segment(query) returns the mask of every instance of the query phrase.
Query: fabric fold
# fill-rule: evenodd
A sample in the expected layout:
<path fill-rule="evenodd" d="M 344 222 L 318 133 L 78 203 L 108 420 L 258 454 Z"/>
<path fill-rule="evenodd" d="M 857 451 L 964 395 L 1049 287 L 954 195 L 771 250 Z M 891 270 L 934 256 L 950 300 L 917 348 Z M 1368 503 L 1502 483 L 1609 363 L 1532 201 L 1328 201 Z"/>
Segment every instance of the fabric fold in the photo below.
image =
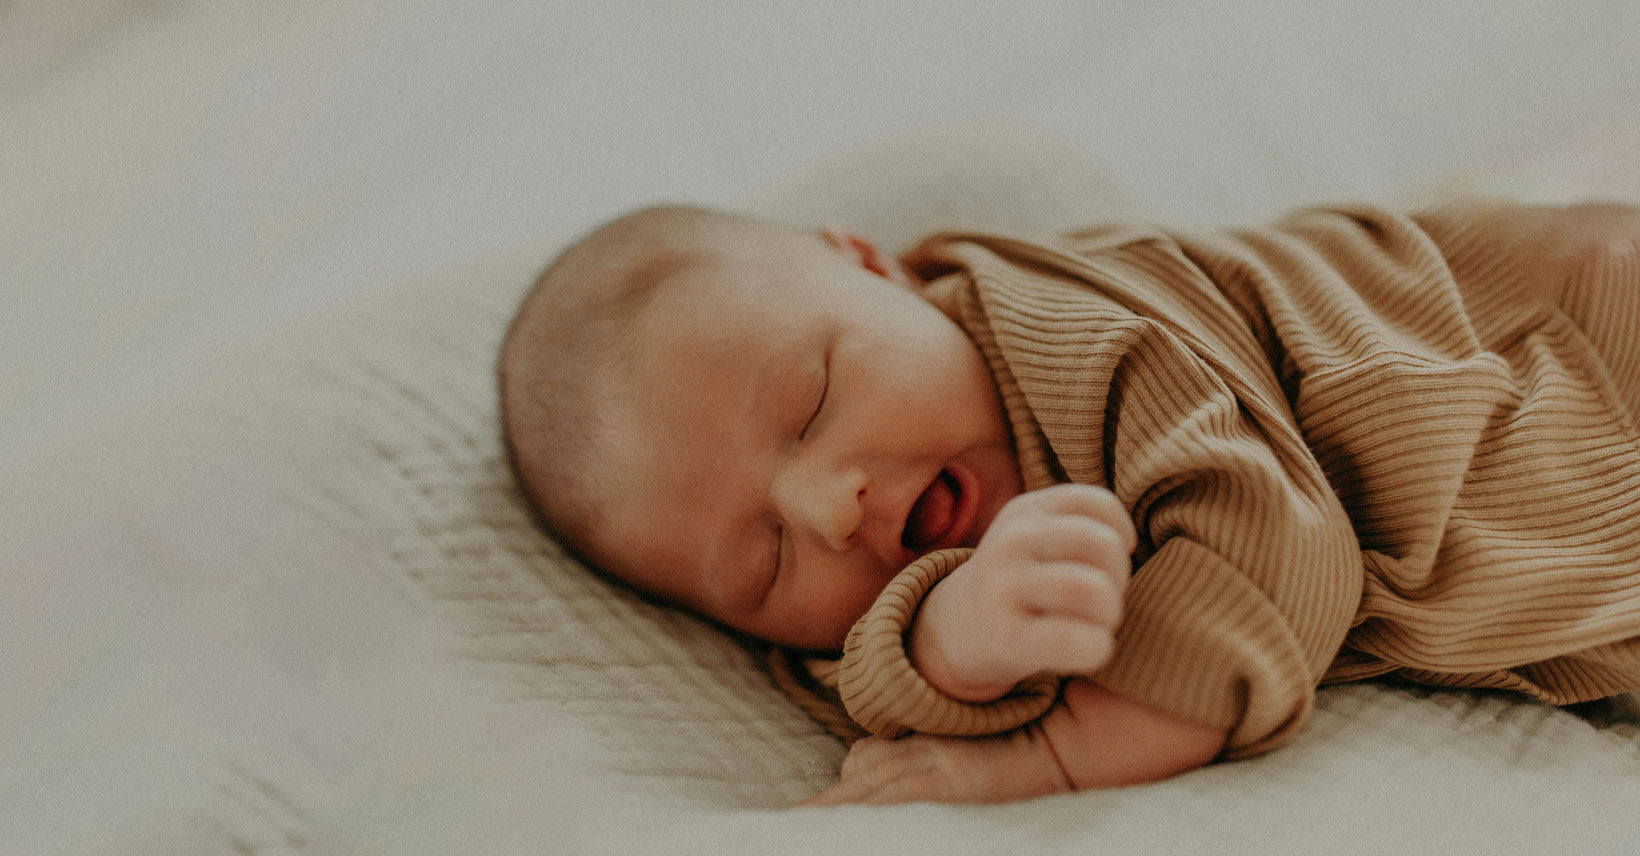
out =
<path fill-rule="evenodd" d="M 1027 490 L 1069 481 L 1110 488 L 1134 518 L 1141 536 L 1114 655 L 1091 679 L 1178 716 L 1228 730 L 1227 757 L 1254 755 L 1287 742 L 1308 717 L 1319 684 L 1391 674 L 1428 684 L 1515 690 L 1558 705 L 1640 689 L 1640 318 L 1640 210 L 1605 206 L 1551 209 L 1472 200 L 1407 216 L 1366 205 L 1298 212 L 1265 229 L 1201 234 L 1102 227 L 1047 240 L 975 233 L 935 234 L 908 252 L 905 262 L 929 282 L 924 294 L 968 333 L 989 365 L 1007 413 Z M 851 720 L 873 732 L 984 733 L 1018 726 L 1051 704 L 1052 681 L 1021 688 L 1003 704 L 965 706 L 942 696 L 911 669 L 904 642 L 923 595 L 963 558 L 952 553 L 925 558 L 898 576 L 854 629 L 832 676 Z"/>
<path fill-rule="evenodd" d="M 973 550 L 958 548 L 934 552 L 917 560 L 891 581 L 864 617 L 855 624 L 846 640 L 836 682 L 841 699 L 850 717 L 872 733 L 893 737 L 912 731 L 931 734 L 972 736 L 1006 731 L 1036 719 L 1056 701 L 1060 682 L 1057 676 L 1041 675 L 1028 678 L 1003 697 L 987 703 L 964 702 L 946 695 L 924 679 L 911 664 L 906 636 L 924 596 L 938 582 L 967 560 Z"/>

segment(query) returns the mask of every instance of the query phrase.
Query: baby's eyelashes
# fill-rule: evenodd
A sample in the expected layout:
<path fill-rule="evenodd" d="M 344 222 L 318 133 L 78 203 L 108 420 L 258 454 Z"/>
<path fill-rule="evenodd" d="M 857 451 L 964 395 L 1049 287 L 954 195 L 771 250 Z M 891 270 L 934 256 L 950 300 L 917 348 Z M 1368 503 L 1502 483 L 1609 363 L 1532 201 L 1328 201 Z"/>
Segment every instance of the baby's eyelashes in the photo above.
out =
<path fill-rule="evenodd" d="M 814 397 L 814 403 L 807 420 L 799 433 L 799 439 L 805 439 L 819 417 L 830 394 L 830 380 L 829 351 L 828 356 L 822 365 L 819 377 L 819 385 L 818 395 Z"/>

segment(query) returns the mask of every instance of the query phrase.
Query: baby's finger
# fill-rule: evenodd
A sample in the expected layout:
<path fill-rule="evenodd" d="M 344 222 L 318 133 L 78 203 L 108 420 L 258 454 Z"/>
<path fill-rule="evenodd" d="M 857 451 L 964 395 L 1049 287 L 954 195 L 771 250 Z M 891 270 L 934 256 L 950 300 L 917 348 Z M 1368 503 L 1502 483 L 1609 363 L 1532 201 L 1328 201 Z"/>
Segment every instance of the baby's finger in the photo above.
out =
<path fill-rule="evenodd" d="M 1128 510 L 1116 495 L 1107 489 L 1093 485 L 1061 484 L 1035 491 L 1032 495 L 1039 497 L 1039 510 L 1064 514 L 1073 514 L 1095 520 L 1110 528 L 1121 540 L 1125 552 L 1130 554 L 1137 548 L 1137 532 Z"/>
<path fill-rule="evenodd" d="M 852 787 L 852 783 L 841 780 L 811 796 L 793 804 L 792 808 L 817 807 L 823 807 L 847 804 L 859 801 L 850 798 L 850 794 L 844 792 Z"/>
<path fill-rule="evenodd" d="M 867 737 L 855 742 L 841 768 L 839 780 L 820 792 L 795 804 L 796 807 L 828 806 L 862 802 L 881 788 L 892 776 L 891 772 L 895 767 L 895 757 L 900 753 L 891 741 L 877 737 Z"/>
<path fill-rule="evenodd" d="M 1050 616 L 1079 620 L 1113 629 L 1120 621 L 1123 603 L 1122 588 L 1112 576 L 1079 563 L 1055 562 L 1035 565 L 1019 579 L 1015 596 L 1017 607 L 1029 617 Z"/>
<path fill-rule="evenodd" d="M 1115 582 L 1119 590 L 1124 589 L 1131 572 L 1131 552 L 1119 534 L 1099 521 L 1070 514 L 1061 514 L 1044 521 L 1035 529 L 1028 545 L 1028 555 L 1044 562 L 1070 562 L 1084 564 L 1103 571 Z"/>
<path fill-rule="evenodd" d="M 815 795 L 796 803 L 794 807 L 816 807 L 858 803 L 885 804 L 933 798 L 933 794 L 927 792 L 927 764 L 918 764 L 916 749 L 921 748 L 910 738 L 898 741 L 868 736 L 856 743 L 843 764 L 839 781 Z"/>
<path fill-rule="evenodd" d="M 852 804 L 892 802 L 892 799 L 885 799 L 885 791 L 892 786 L 892 782 L 880 777 L 870 778 L 844 778 L 816 794 L 793 804 L 793 807 L 823 807 Z"/>

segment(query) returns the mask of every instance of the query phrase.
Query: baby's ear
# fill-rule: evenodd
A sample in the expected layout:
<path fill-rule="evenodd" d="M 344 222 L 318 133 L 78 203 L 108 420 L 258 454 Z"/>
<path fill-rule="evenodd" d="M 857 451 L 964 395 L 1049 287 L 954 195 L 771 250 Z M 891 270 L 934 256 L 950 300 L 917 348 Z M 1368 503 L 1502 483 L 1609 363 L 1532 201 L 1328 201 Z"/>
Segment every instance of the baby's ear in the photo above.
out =
<path fill-rule="evenodd" d="M 915 289 L 921 286 L 894 257 L 883 252 L 872 241 L 841 225 L 833 224 L 823 228 L 819 233 L 823 240 L 851 261 L 863 268 L 898 284 Z"/>

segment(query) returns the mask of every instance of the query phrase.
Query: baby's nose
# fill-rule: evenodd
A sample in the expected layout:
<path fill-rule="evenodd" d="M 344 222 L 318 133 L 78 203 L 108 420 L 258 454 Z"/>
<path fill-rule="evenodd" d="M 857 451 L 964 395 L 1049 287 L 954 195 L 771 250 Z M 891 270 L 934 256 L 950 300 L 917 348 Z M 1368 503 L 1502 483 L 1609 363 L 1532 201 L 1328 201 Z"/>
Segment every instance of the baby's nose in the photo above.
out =
<path fill-rule="evenodd" d="M 864 473 L 855 468 L 813 468 L 806 473 L 799 468 L 787 468 L 774 481 L 775 504 L 786 525 L 810 531 L 834 551 L 842 552 L 849 549 L 851 539 L 860 526 L 864 515 L 863 500 L 868 481 Z"/>

